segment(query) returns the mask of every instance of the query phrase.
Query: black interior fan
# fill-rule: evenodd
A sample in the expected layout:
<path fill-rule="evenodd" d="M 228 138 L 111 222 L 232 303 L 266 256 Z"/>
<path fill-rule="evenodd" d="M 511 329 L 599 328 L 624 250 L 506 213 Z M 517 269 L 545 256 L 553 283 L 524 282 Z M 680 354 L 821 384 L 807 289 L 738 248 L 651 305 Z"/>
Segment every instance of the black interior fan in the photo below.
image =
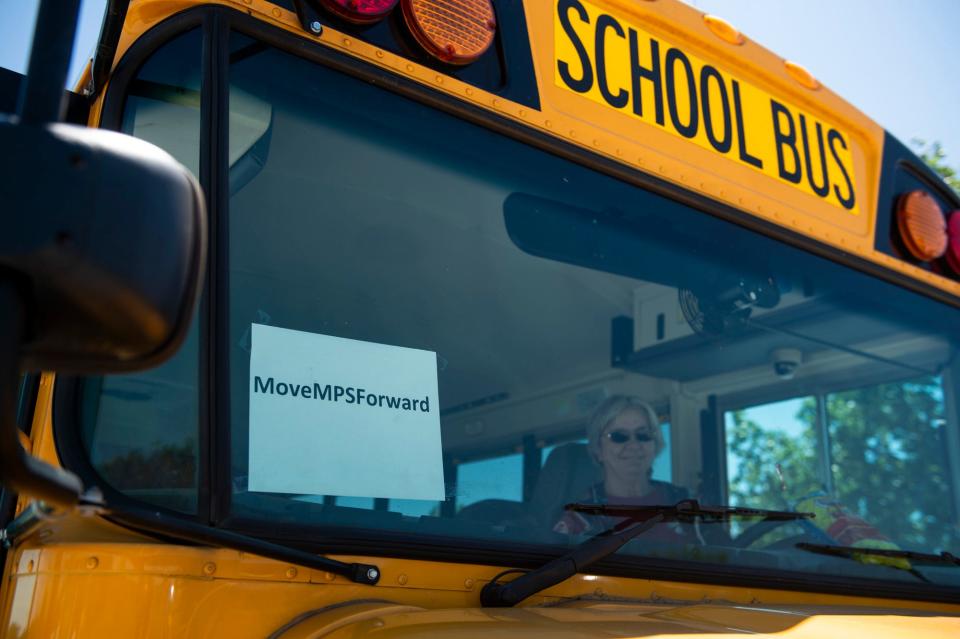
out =
<path fill-rule="evenodd" d="M 697 292 L 688 288 L 678 288 L 678 295 L 680 308 L 689 326 L 698 334 L 713 336 L 719 336 L 747 324 L 754 307 L 767 308 L 774 308 L 780 302 L 780 292 L 773 277 L 759 278 L 742 277 L 729 285 L 714 286 L 710 290 Z"/>

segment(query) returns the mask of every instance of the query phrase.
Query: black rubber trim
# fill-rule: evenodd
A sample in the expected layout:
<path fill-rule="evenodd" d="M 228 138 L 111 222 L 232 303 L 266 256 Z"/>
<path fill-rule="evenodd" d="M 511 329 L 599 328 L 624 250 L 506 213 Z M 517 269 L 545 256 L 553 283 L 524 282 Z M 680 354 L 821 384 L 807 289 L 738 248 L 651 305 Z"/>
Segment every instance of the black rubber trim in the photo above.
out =
<path fill-rule="evenodd" d="M 171 16 L 142 35 L 126 52 L 117 64 L 109 82 L 101 111 L 101 118 L 97 127 L 117 131 L 121 128 L 123 111 L 126 101 L 127 88 L 145 61 L 166 42 L 192 29 L 202 27 L 205 11 L 201 9 L 192 9 Z"/>
<path fill-rule="evenodd" d="M 228 381 L 227 363 L 217 353 L 227 352 L 229 338 L 226 297 L 229 287 L 227 214 L 229 202 L 228 130 L 229 68 L 229 26 L 222 11 L 210 11 L 205 15 L 202 65 L 201 128 L 201 180 L 207 192 L 211 243 L 208 251 L 209 265 L 205 289 L 203 323 L 201 329 L 201 361 L 199 387 L 201 391 L 201 429 L 200 438 L 201 480 L 200 501 L 210 524 L 225 517 L 230 503 L 224 503 L 222 478 L 229 475 L 229 468 L 220 468 L 221 463 L 229 463 L 229 441 L 224 442 L 224 437 L 229 437 L 229 399 L 226 393 L 217 393 L 219 385 Z M 229 483 L 226 494 L 229 499 Z"/>
<path fill-rule="evenodd" d="M 231 9 L 202 7 L 191 9 L 172 17 L 143 36 L 120 62 L 108 95 L 102 121 L 117 127 L 124 103 L 121 90 L 143 60 L 161 43 L 199 23 L 210 12 L 222 13 L 231 29 L 251 36 L 277 48 L 365 80 L 393 92 L 608 175 L 834 261 L 958 307 L 960 300 L 945 292 L 883 268 L 864 259 L 820 243 L 704 197 L 520 125 L 479 108 L 303 39 Z M 214 525 L 311 552 L 344 553 L 462 563 L 535 567 L 569 550 L 566 546 L 523 545 L 510 540 L 469 540 L 419 535 L 415 537 L 371 529 L 306 528 L 284 530 L 275 522 L 235 518 L 217 519 Z M 682 561 L 621 557 L 592 566 L 591 572 L 612 576 L 845 595 L 951 603 L 960 603 L 960 589 L 899 582 L 881 582 L 736 567 L 710 567 Z M 54 417 L 56 446 L 65 466 L 85 478 L 103 484 L 83 454 L 78 425 L 78 379 L 59 378 L 55 395 Z M 214 455 L 224 462 L 217 470 L 217 487 L 229 486 L 229 451 L 218 445 Z M 143 504 L 103 486 L 113 504 L 142 508 Z M 163 515 L 184 519 L 182 514 L 149 506 Z M 225 334 L 225 325 L 218 325 L 218 334 Z"/>

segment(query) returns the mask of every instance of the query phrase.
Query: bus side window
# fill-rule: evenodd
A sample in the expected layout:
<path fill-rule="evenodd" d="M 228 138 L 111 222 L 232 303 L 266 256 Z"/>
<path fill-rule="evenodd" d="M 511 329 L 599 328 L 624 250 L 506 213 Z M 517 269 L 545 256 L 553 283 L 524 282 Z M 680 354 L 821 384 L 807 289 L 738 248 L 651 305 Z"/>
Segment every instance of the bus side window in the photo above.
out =
<path fill-rule="evenodd" d="M 193 513 L 197 512 L 199 464 L 199 324 L 196 315 L 186 340 L 175 356 L 159 367 L 141 373 L 84 379 L 81 417 L 82 438 L 95 470 L 112 488 L 132 497 L 180 512 Z M 157 144 L 197 175 L 199 165 L 201 32 L 195 28 L 165 44 L 146 61 L 128 87 L 121 131 Z"/>
<path fill-rule="evenodd" d="M 501 500 L 521 502 L 523 497 L 523 453 L 509 453 L 509 454 L 472 461 L 462 462 L 457 466 L 456 507 L 458 512 L 471 505 L 486 500 Z"/>

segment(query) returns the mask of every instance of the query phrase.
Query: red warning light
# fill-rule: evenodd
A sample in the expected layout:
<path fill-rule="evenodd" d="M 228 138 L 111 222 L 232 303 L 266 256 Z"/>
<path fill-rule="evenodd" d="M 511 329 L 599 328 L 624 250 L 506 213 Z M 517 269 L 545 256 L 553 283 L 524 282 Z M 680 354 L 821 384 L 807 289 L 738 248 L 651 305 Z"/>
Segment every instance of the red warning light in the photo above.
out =
<path fill-rule="evenodd" d="M 322 4 L 332 13 L 348 21 L 359 24 L 366 24 L 374 22 L 386 17 L 399 0 L 322 0 Z"/>
<path fill-rule="evenodd" d="M 946 262 L 955 275 L 960 275 L 960 210 L 955 210 L 950 216 L 947 223 L 948 243 L 948 247 L 946 253 Z"/>

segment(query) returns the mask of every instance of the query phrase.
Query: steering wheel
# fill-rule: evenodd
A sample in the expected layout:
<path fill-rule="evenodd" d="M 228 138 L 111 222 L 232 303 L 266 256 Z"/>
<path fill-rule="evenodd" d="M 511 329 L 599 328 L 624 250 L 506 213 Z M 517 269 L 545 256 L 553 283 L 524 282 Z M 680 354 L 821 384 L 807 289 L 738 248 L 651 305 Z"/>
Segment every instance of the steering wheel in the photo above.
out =
<path fill-rule="evenodd" d="M 795 542 L 804 540 L 818 543 L 835 544 L 836 542 L 820 529 L 806 519 L 763 519 L 750 526 L 731 542 L 733 547 L 741 549 L 747 549 L 768 534 L 786 524 L 798 524 L 802 529 L 802 534 L 791 536 L 789 544 L 784 540 L 779 540 L 776 544 L 784 543 L 789 546 L 793 546 Z"/>
<path fill-rule="evenodd" d="M 750 526 L 732 541 L 733 546 L 740 549 L 747 549 L 768 534 L 786 524 L 791 523 L 796 523 L 797 520 L 775 519 L 763 519 Z"/>

